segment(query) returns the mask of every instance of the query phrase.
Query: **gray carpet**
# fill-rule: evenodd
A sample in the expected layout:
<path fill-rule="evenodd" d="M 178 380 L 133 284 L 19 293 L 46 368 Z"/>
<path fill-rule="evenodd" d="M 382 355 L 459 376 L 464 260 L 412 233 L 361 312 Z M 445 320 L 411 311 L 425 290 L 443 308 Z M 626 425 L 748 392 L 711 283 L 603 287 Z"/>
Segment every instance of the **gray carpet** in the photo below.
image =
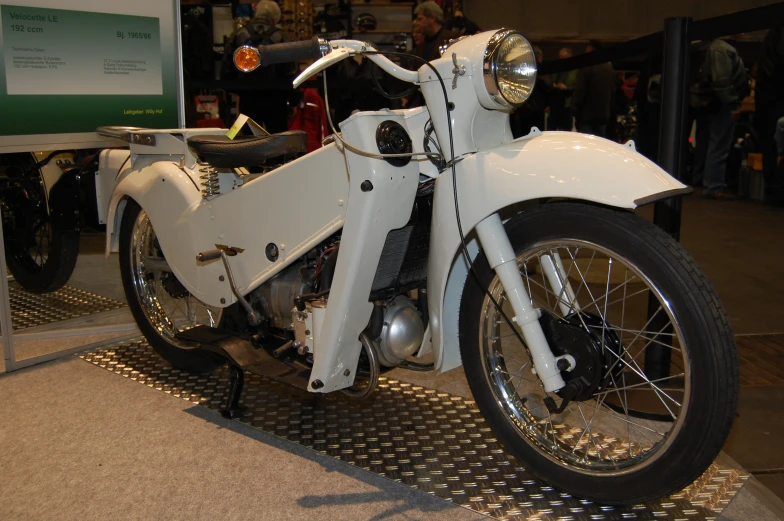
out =
<path fill-rule="evenodd" d="M 217 414 L 120 377 L 73 357 L 10 374 L 0 375 L 0 520 L 167 519 L 223 519 L 468 520 L 486 517 L 293 445 L 221 418 Z"/>

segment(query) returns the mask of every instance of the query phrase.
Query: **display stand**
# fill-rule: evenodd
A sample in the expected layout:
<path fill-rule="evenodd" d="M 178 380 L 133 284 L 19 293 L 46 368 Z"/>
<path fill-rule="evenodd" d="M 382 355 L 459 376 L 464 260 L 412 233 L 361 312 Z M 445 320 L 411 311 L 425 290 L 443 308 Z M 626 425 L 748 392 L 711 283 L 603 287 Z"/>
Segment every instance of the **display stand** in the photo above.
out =
<path fill-rule="evenodd" d="M 100 12 L 96 12 L 94 3 L 87 0 L 0 0 L 0 109 L 6 117 L 0 127 L 0 154 L 46 150 L 116 147 L 119 143 L 97 135 L 93 129 L 105 125 L 124 125 L 153 128 L 184 128 L 184 109 L 180 1 L 141 0 L 132 5 L 118 0 L 102 2 Z M 24 299 L 31 311 L 16 326 L 26 328 L 14 332 L 15 294 L 6 275 L 0 282 L 0 331 L 2 335 L 3 369 L 7 372 L 34 365 L 139 334 L 131 318 L 118 323 L 117 313 L 126 313 L 128 308 L 91 314 L 90 296 L 97 300 L 103 298 L 72 288 L 66 288 L 70 295 L 78 293 L 74 306 L 85 306 L 74 313 L 52 312 L 37 304 L 48 297 L 24 293 Z M 24 357 L 22 341 L 38 348 L 32 341 L 68 337 L 69 348 Z M 5 249 L 0 221 L 0 273 L 6 273 Z M 78 337 L 97 334 L 103 340 L 91 343 Z M 47 316 L 42 320 L 28 320 L 35 311 Z M 18 109 L 26 111 L 24 118 L 12 117 Z M 82 341 L 88 345 L 73 345 Z"/>
<path fill-rule="evenodd" d="M 64 322 L 53 322 L 41 328 L 29 328 L 38 331 L 28 331 L 14 334 L 8 277 L 0 275 L 0 330 L 3 352 L 3 364 L 5 373 L 53 360 L 85 350 L 99 347 L 106 344 L 137 336 L 138 332 L 134 324 L 113 324 L 109 325 L 63 329 Z M 102 341 L 74 347 L 45 354 L 22 359 L 18 358 L 15 346 L 15 340 L 29 341 L 70 336 L 103 334 L 118 333 L 110 338 Z M 6 263 L 5 248 L 3 240 L 2 217 L 0 212 L 0 273 L 6 273 Z M 75 325 L 74 321 L 69 321 L 69 325 Z"/>

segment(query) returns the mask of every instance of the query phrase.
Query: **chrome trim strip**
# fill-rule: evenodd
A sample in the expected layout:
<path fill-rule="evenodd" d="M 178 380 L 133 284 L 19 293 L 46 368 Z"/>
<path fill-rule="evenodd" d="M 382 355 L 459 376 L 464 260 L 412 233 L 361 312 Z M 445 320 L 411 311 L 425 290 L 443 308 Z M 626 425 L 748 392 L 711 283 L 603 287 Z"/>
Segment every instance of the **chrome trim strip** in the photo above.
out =
<path fill-rule="evenodd" d="M 633 200 L 634 204 L 638 207 L 650 204 L 666 198 L 689 195 L 695 190 L 691 187 L 683 187 L 685 188 L 680 188 L 668 190 Z"/>
<path fill-rule="evenodd" d="M 445 43 L 440 45 L 439 48 L 440 55 L 443 56 L 447 49 L 456 43 L 472 35 L 464 35 L 456 38 L 452 38 Z"/>

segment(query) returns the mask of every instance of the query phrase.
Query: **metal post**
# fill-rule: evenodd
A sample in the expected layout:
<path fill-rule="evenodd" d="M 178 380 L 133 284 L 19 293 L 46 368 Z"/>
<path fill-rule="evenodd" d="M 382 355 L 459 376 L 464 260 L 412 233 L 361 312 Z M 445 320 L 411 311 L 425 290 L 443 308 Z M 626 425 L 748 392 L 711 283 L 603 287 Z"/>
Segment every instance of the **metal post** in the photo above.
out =
<path fill-rule="evenodd" d="M 3 354 L 5 371 L 9 372 L 16 369 L 16 358 L 13 340 L 13 334 L 9 292 L 8 285 L 8 278 L 6 272 L 6 260 L 4 246 L 2 223 L 2 216 L 0 211 L 0 331 L 2 334 Z"/>
<path fill-rule="evenodd" d="M 661 167 L 677 179 L 682 179 L 685 165 L 687 140 L 689 132 L 688 117 L 688 79 L 690 46 L 689 31 L 691 18 L 678 17 L 665 20 L 664 39 L 664 58 L 662 70 L 662 99 L 658 162 Z M 679 241 L 682 203 L 680 197 L 675 197 L 655 203 L 653 222 Z M 669 376 L 672 349 L 652 341 L 645 351 L 645 373 L 651 380 Z M 668 319 L 665 313 L 660 313 L 650 322 L 649 331 L 660 331 Z M 651 295 L 648 306 L 648 317 L 653 316 L 659 308 L 659 303 L 655 297 Z M 655 339 L 666 344 L 671 337 L 667 334 Z"/>
<path fill-rule="evenodd" d="M 665 23 L 663 60 L 661 121 L 659 139 L 659 166 L 677 179 L 682 179 L 685 165 L 687 140 L 689 132 L 688 117 L 688 95 L 689 47 L 690 43 L 689 36 L 690 17 L 668 18 Z M 654 207 L 654 222 L 679 241 L 681 213 L 681 199 L 676 197 L 656 203 Z"/>

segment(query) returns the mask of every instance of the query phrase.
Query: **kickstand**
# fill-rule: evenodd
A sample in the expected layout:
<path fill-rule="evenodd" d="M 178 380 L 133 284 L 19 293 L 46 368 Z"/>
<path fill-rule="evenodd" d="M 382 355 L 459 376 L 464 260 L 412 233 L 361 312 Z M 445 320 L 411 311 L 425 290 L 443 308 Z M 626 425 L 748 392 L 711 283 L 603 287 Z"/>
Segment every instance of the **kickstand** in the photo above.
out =
<path fill-rule="evenodd" d="M 220 411 L 221 415 L 225 418 L 232 419 L 239 417 L 246 408 L 245 406 L 240 406 L 239 403 L 244 384 L 244 373 L 243 369 L 236 365 L 230 364 L 230 381 L 226 407 Z"/>

